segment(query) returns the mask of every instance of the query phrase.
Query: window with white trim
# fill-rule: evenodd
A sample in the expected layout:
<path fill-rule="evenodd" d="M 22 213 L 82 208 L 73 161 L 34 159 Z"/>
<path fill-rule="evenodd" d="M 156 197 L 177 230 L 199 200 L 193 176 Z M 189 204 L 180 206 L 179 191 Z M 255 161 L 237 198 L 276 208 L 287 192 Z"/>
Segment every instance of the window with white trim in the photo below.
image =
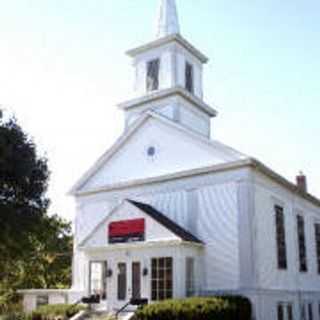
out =
<path fill-rule="evenodd" d="M 90 261 L 89 268 L 89 273 L 90 277 L 89 282 L 89 289 L 90 295 L 99 295 L 102 300 L 105 300 L 106 298 L 107 289 L 106 285 L 107 285 L 106 279 L 107 265 L 107 261 Z"/>
<path fill-rule="evenodd" d="M 305 226 L 304 217 L 300 215 L 297 215 L 297 228 L 298 244 L 299 262 L 300 272 L 306 272 L 308 271 L 307 260 L 306 243 L 305 236 Z"/>
<path fill-rule="evenodd" d="M 195 295 L 195 261 L 193 257 L 187 257 L 186 260 L 186 295 L 187 297 L 191 297 Z"/>
<path fill-rule="evenodd" d="M 188 62 L 186 62 L 185 69 L 185 86 L 186 90 L 190 92 L 190 93 L 194 93 L 194 69 L 192 64 Z"/>
<path fill-rule="evenodd" d="M 166 258 L 153 258 L 151 261 L 152 270 L 151 281 L 152 301 L 158 301 L 167 299 L 171 299 L 173 296 L 173 260 L 170 256 Z"/>
<path fill-rule="evenodd" d="M 276 205 L 275 208 L 275 215 L 276 233 L 277 255 L 278 264 L 278 268 L 281 270 L 286 270 L 287 268 L 287 254 L 286 243 L 285 226 L 285 222 L 284 211 L 283 207 Z"/>
<path fill-rule="evenodd" d="M 306 307 L 307 306 L 303 303 L 302 302 L 300 309 L 301 316 L 301 320 L 307 320 Z"/>
<path fill-rule="evenodd" d="M 284 302 L 279 302 L 277 306 L 277 320 L 294 320 L 293 313 L 293 305 L 292 303 Z"/>
<path fill-rule="evenodd" d="M 320 274 L 320 223 L 316 223 L 318 224 L 315 224 L 315 234 L 316 250 L 317 264 L 318 274 Z M 320 316 L 319 314 L 319 318 L 320 320 Z M 320 311 L 319 312 L 320 314 Z"/>
<path fill-rule="evenodd" d="M 313 305 L 314 304 L 310 303 L 308 305 L 308 320 L 313 320 Z"/>
<path fill-rule="evenodd" d="M 313 305 L 313 303 L 311 302 L 306 301 L 301 304 L 301 320 L 314 320 Z"/>
<path fill-rule="evenodd" d="M 155 59 L 148 62 L 147 63 L 147 71 L 146 84 L 147 90 L 148 92 L 156 90 L 160 89 L 159 88 L 159 75 L 160 63 L 160 59 Z"/>
<path fill-rule="evenodd" d="M 284 307 L 280 302 L 277 307 L 277 320 L 285 320 L 284 315 Z"/>

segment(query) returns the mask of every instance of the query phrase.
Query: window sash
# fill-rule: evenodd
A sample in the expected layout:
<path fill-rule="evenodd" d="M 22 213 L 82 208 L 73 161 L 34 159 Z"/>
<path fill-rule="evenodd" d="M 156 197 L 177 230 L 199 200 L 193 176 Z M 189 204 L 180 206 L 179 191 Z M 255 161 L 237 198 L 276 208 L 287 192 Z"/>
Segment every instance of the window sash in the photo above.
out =
<path fill-rule="evenodd" d="M 288 304 L 287 307 L 287 316 L 288 320 L 294 320 L 293 313 L 293 306 L 292 304 Z"/>
<path fill-rule="evenodd" d="M 308 315 L 309 319 L 307 320 L 313 320 L 313 305 L 314 304 L 310 303 L 308 305 Z"/>
<path fill-rule="evenodd" d="M 89 266 L 89 289 L 90 295 L 98 294 L 101 298 L 103 300 L 107 299 L 107 283 L 106 279 L 107 275 L 107 270 L 108 266 L 107 261 L 90 261 Z"/>
<path fill-rule="evenodd" d="M 186 296 L 189 297 L 194 296 L 195 292 L 195 263 L 194 258 L 190 257 L 189 257 L 187 258 L 186 259 Z"/>
<path fill-rule="evenodd" d="M 315 224 L 315 234 L 316 250 L 317 264 L 318 270 L 318 274 L 320 274 L 320 224 Z M 320 314 L 320 309 L 319 312 Z M 320 315 L 319 316 L 320 318 Z"/>
<path fill-rule="evenodd" d="M 192 93 L 194 92 L 194 70 L 193 65 L 187 62 L 186 61 L 185 70 L 185 86 L 186 90 L 187 90 Z"/>
<path fill-rule="evenodd" d="M 150 91 L 158 90 L 159 88 L 159 75 L 160 63 L 160 59 L 156 59 L 149 61 L 147 64 L 147 70 L 146 85 L 148 93 Z"/>
<path fill-rule="evenodd" d="M 277 320 L 285 320 L 284 317 L 284 309 L 282 304 L 278 304 L 277 309 Z"/>
<path fill-rule="evenodd" d="M 284 212 L 283 208 L 279 206 L 275 206 L 276 234 L 277 252 L 278 268 L 283 270 L 287 269 L 287 255 L 286 242 L 285 227 L 285 223 Z"/>
<path fill-rule="evenodd" d="M 306 246 L 305 231 L 305 224 L 304 219 L 301 215 L 297 215 L 297 228 L 298 242 L 299 260 L 299 264 L 300 272 L 306 272 L 308 271 L 307 260 Z"/>
<path fill-rule="evenodd" d="M 152 301 L 157 301 L 162 300 L 169 299 L 173 297 L 173 260 L 170 256 L 166 258 L 153 258 L 151 261 L 152 270 L 151 273 L 151 297 Z"/>

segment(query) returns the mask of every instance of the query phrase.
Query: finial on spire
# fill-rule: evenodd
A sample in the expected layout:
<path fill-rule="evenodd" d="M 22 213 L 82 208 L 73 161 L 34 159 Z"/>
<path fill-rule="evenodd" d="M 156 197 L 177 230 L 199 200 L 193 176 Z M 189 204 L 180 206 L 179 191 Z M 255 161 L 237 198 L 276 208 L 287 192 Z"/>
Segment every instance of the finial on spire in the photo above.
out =
<path fill-rule="evenodd" d="M 160 0 L 160 5 L 159 9 L 157 22 L 156 37 L 157 39 L 171 35 L 180 33 L 180 30 L 178 17 L 176 5 L 175 0 Z"/>

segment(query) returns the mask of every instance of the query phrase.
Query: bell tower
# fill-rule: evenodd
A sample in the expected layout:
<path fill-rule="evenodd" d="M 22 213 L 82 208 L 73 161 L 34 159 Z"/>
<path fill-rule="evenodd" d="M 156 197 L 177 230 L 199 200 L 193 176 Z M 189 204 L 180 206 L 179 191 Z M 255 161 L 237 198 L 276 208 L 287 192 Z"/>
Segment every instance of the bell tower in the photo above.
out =
<path fill-rule="evenodd" d="M 216 111 L 205 103 L 203 99 L 203 89 L 202 85 L 203 73 L 203 67 L 208 61 L 207 57 L 181 36 L 177 10 L 175 0 L 160 0 L 159 8 L 156 21 L 156 29 L 155 40 L 131 50 L 126 53 L 133 59 L 133 65 L 135 74 L 134 87 L 135 98 L 129 101 L 120 104 L 119 107 L 125 111 L 126 125 L 129 126 L 144 112 L 151 110 L 165 116 L 171 120 L 176 122 L 200 134 L 210 137 L 210 120 L 217 115 Z"/>

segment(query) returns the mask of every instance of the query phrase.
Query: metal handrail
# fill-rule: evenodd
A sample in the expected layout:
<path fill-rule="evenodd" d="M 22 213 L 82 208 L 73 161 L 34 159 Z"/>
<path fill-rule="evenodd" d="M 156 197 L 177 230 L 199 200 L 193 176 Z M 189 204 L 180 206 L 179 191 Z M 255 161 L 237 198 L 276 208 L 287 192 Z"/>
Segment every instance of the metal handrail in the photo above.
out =
<path fill-rule="evenodd" d="M 130 301 L 126 303 L 123 307 L 118 310 L 115 315 L 115 318 L 118 319 L 119 314 L 125 310 L 130 304 L 131 306 L 131 300 L 132 302 L 131 298 Z"/>

